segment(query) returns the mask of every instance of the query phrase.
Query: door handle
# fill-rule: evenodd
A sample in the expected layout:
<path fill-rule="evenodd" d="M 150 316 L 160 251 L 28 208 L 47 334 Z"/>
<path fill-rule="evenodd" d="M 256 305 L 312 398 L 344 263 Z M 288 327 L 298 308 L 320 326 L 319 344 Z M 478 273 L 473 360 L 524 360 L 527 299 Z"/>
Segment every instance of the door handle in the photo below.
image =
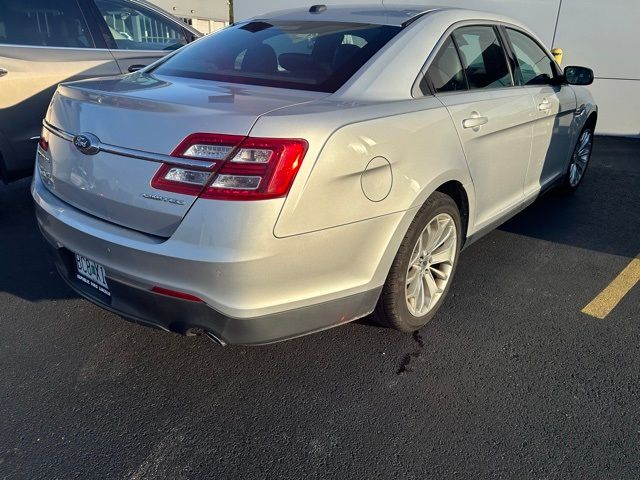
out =
<path fill-rule="evenodd" d="M 138 71 L 147 66 L 145 65 L 140 64 L 137 64 L 129 66 L 128 71 L 129 73 L 133 73 Z"/>
<path fill-rule="evenodd" d="M 473 131 L 478 131 L 481 126 L 486 124 L 489 121 L 487 117 L 482 116 L 477 112 L 472 112 L 471 117 L 463 120 L 462 124 L 464 129 L 471 128 L 475 130 Z"/>
<path fill-rule="evenodd" d="M 544 99 L 541 103 L 538 104 L 538 110 L 541 111 L 547 111 L 551 109 L 551 103 L 548 99 Z"/>
<path fill-rule="evenodd" d="M 0 77 L 2 77 L 8 74 L 9 73 L 6 69 L 2 68 L 0 68 Z"/>

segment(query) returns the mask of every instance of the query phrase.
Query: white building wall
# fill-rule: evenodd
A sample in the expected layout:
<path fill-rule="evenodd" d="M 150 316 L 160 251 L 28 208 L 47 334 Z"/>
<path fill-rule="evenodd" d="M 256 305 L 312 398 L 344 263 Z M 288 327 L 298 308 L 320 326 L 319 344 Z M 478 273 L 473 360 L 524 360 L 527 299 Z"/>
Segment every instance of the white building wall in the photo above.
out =
<path fill-rule="evenodd" d="M 238 21 L 278 9 L 308 7 L 315 3 L 336 4 L 361 4 L 382 3 L 386 5 L 397 4 L 419 4 L 461 7 L 496 12 L 518 19 L 528 25 L 550 48 L 559 47 L 564 49 L 563 65 L 584 65 L 594 69 L 596 80 L 590 88 L 599 106 L 598 133 L 631 136 L 640 136 L 640 58 L 638 51 L 640 28 L 636 29 L 640 22 L 640 0 L 435 0 L 431 2 L 416 0 L 374 0 L 311 1 L 291 0 L 234 0 L 234 18 Z"/>
<path fill-rule="evenodd" d="M 639 48 L 640 0 L 563 0 L 555 38 L 555 45 L 564 49 L 563 65 L 584 65 L 593 68 L 596 79 L 590 88 L 600 108 L 598 126 L 598 133 L 640 136 L 640 61 Z"/>
<path fill-rule="evenodd" d="M 221 21 L 228 21 L 229 12 L 229 8 L 227 0 L 149 0 L 173 15 L 178 17 L 207 19 Z"/>
<path fill-rule="evenodd" d="M 227 0 L 150 0 L 151 2 L 175 16 L 182 19 L 188 19 L 190 24 L 197 30 L 205 34 L 207 34 L 225 27 L 229 21 L 229 6 Z"/>

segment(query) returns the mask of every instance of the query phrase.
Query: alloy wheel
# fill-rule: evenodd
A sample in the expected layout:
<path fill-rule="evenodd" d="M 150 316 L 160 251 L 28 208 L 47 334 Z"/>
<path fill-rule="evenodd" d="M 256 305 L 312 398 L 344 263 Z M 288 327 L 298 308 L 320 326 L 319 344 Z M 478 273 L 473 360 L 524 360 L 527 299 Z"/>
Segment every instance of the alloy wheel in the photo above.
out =
<path fill-rule="evenodd" d="M 425 315 L 433 309 L 444 292 L 453 271 L 453 265 L 456 257 L 457 237 L 456 225 L 453 218 L 449 214 L 441 213 L 436 216 L 428 223 L 419 236 L 413 249 L 407 270 L 405 286 L 405 297 L 408 310 L 413 316 L 420 317 Z"/>
<path fill-rule="evenodd" d="M 591 154 L 593 139 L 593 133 L 589 130 L 584 130 L 579 139 L 575 148 L 569 170 L 569 183 L 571 187 L 576 187 L 582 178 L 589 162 Z"/>

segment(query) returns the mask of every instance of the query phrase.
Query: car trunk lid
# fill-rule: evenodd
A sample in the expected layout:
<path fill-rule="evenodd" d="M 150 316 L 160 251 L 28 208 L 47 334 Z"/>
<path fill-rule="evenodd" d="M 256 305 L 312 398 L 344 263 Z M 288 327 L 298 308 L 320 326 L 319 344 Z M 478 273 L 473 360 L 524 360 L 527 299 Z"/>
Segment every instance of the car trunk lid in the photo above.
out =
<path fill-rule="evenodd" d="M 53 99 L 46 120 L 52 131 L 60 131 L 63 135 L 50 135 L 48 153 L 51 158 L 51 180 L 47 186 L 58 197 L 79 209 L 110 222 L 157 236 L 168 237 L 173 233 L 195 200 L 196 196 L 158 190 L 151 186 L 152 178 L 182 140 L 194 133 L 211 133 L 240 136 L 247 136 L 256 120 L 263 114 L 292 105 L 316 100 L 324 94 L 251 86 L 241 86 L 198 80 L 137 74 L 123 77 L 100 79 L 61 85 Z M 97 153 L 81 146 L 88 141 L 102 147 Z"/>

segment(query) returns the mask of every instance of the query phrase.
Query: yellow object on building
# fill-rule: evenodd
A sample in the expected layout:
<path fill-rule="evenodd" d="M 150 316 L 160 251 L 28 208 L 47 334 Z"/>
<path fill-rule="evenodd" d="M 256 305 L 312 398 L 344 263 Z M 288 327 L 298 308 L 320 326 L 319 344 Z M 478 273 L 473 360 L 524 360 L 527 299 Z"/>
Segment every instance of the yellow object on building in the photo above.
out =
<path fill-rule="evenodd" d="M 563 56 L 563 49 L 559 48 L 555 48 L 551 50 L 551 52 L 555 59 L 558 64 L 560 65 L 562 64 Z"/>

